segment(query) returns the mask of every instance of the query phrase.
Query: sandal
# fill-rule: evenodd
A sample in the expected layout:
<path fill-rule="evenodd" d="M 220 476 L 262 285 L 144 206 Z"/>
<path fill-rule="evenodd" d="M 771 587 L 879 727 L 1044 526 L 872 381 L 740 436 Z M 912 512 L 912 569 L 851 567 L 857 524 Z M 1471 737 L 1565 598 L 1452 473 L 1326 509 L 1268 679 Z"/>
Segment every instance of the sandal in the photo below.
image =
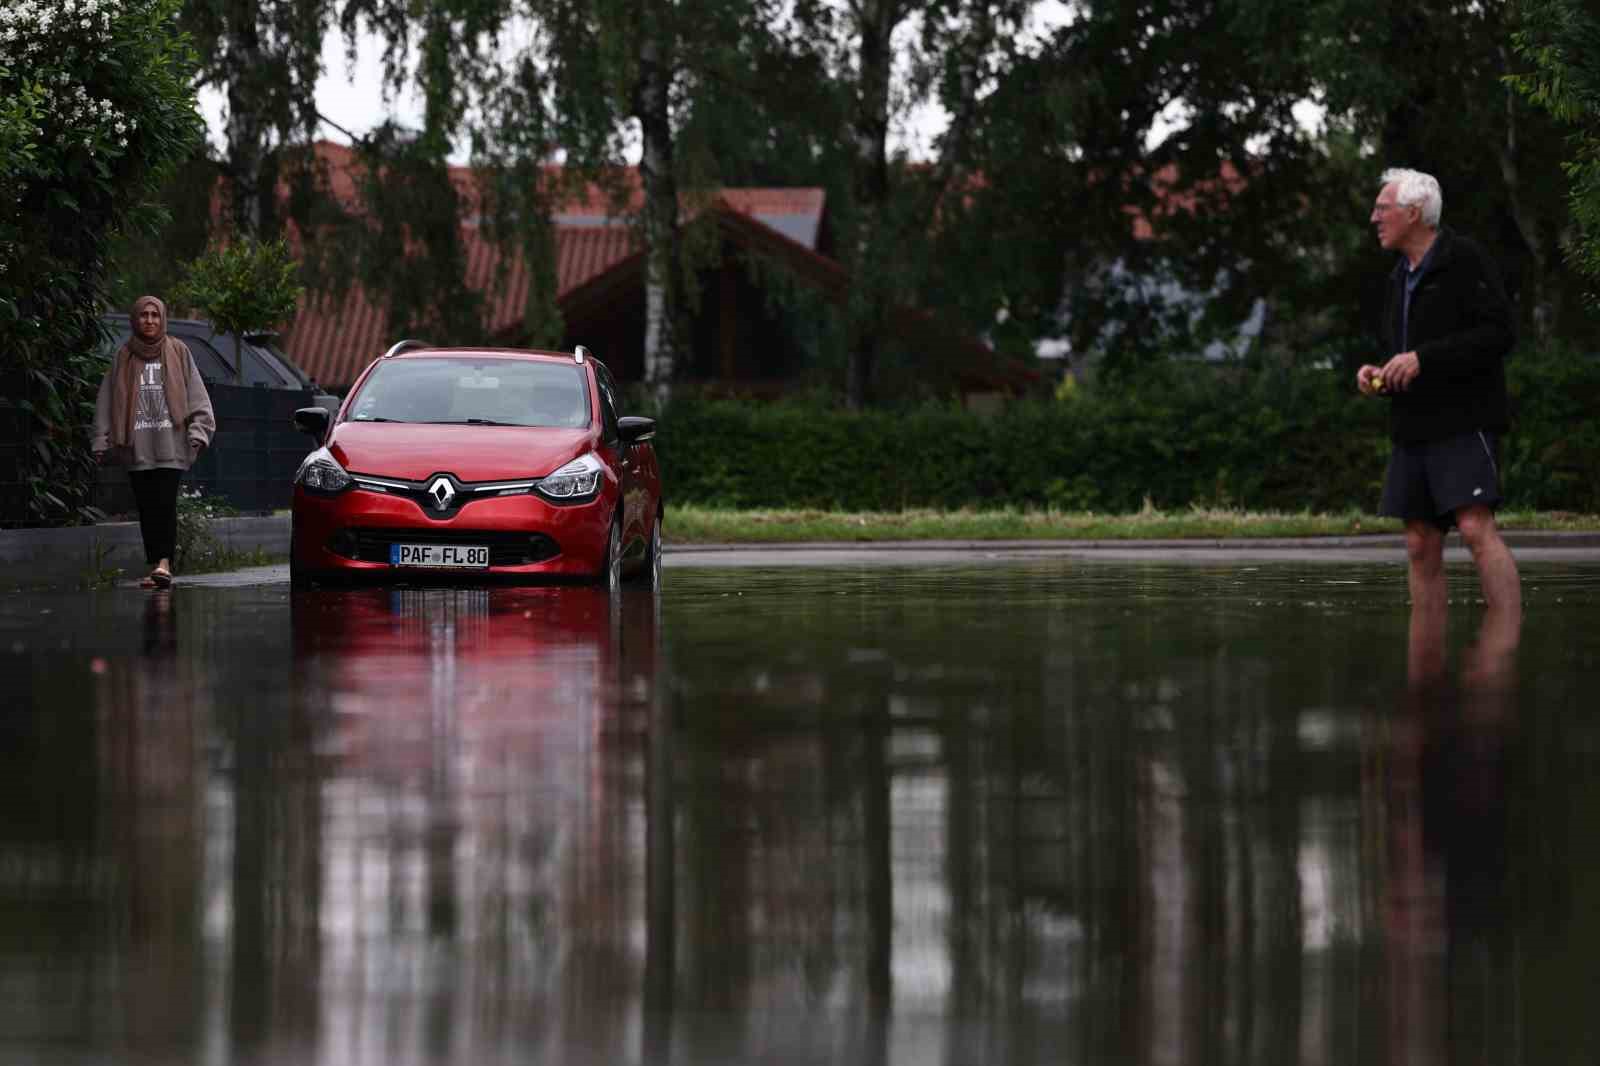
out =
<path fill-rule="evenodd" d="M 153 586 L 157 588 L 167 588 L 171 586 L 172 582 L 172 576 L 169 570 L 162 567 L 157 567 L 149 576 L 149 580 L 153 582 Z"/>

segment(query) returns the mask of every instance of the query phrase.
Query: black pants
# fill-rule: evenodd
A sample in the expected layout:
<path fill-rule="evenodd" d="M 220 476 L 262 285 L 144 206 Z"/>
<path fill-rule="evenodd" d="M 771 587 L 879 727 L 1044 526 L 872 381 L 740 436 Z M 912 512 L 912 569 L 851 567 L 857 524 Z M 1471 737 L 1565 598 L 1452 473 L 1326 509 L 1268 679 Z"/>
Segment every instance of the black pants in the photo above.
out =
<path fill-rule="evenodd" d="M 171 561 L 175 553 L 177 522 L 177 498 L 179 483 L 183 470 L 159 468 L 147 470 L 129 471 L 130 482 L 137 506 L 147 562 L 153 565 L 163 558 Z"/>

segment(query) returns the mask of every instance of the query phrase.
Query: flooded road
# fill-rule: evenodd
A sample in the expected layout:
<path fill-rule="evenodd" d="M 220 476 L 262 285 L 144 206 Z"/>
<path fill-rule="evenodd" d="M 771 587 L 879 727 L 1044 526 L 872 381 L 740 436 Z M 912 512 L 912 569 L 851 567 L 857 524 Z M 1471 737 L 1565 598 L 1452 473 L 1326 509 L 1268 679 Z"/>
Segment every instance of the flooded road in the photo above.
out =
<path fill-rule="evenodd" d="M 1412 618 L 1397 563 L 1205 564 L 1047 559 L 968 566 L 673 568 L 659 597 L 631 591 L 616 605 L 594 589 L 324 590 L 292 595 L 286 585 L 15 594 L 0 607 L 0 811 L 0 1063 L 397 1064 L 1269 1064 L 1595 1061 L 1600 1055 L 1600 860 L 1600 566 L 1525 564 L 1525 619 L 1498 619 L 1478 602 L 1471 570 L 1452 565 L 1448 617 Z"/>

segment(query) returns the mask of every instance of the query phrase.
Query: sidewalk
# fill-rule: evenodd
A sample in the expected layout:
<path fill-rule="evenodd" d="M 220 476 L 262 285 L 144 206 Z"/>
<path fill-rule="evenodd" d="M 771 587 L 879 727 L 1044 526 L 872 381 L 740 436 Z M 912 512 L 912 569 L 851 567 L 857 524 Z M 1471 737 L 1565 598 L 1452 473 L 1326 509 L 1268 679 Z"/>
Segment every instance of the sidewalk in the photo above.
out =
<path fill-rule="evenodd" d="M 107 572 L 120 569 L 126 574 L 142 574 L 147 567 L 138 522 L 111 522 L 89 526 L 38 529 L 0 530 L 0 583 L 7 585 L 70 585 L 86 583 Z M 271 557 L 288 558 L 290 519 L 284 516 L 218 518 L 212 522 L 212 531 L 224 548 L 243 553 L 261 552 Z"/>
<path fill-rule="evenodd" d="M 723 555 L 762 555 L 792 563 L 820 556 L 819 562 L 865 555 L 896 555 L 911 563 L 915 556 L 955 553 L 992 554 L 1093 554 L 1114 557 L 1166 554 L 1224 559 L 1233 554 L 1275 557 L 1304 553 L 1341 557 L 1357 552 L 1403 553 L 1403 538 L 1396 534 L 1333 537 L 1154 540 L 950 540 L 819 542 L 768 544 L 668 544 L 664 550 L 673 555 L 704 556 L 709 564 Z M 0 583 L 7 585 L 76 585 L 111 571 L 142 572 L 145 565 L 139 529 L 136 522 L 115 522 L 91 526 L 50 529 L 0 530 Z M 287 515 L 215 519 L 211 528 L 223 546 L 235 552 L 287 559 L 290 523 Z M 1600 533 L 1506 531 L 1504 537 L 1521 558 L 1600 562 Z M 1447 544 L 1454 559 L 1462 552 L 1458 534 L 1452 534 Z"/>

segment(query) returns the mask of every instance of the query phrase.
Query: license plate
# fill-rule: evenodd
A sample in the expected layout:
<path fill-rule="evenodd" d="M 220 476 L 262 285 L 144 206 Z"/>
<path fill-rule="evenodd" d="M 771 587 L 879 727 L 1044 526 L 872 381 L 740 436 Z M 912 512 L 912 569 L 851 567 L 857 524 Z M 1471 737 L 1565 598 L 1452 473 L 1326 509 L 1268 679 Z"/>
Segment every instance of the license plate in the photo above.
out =
<path fill-rule="evenodd" d="M 410 567 L 483 569 L 489 566 L 489 550 L 487 546 L 453 545 L 428 545 L 392 543 L 390 553 L 391 566 Z"/>

